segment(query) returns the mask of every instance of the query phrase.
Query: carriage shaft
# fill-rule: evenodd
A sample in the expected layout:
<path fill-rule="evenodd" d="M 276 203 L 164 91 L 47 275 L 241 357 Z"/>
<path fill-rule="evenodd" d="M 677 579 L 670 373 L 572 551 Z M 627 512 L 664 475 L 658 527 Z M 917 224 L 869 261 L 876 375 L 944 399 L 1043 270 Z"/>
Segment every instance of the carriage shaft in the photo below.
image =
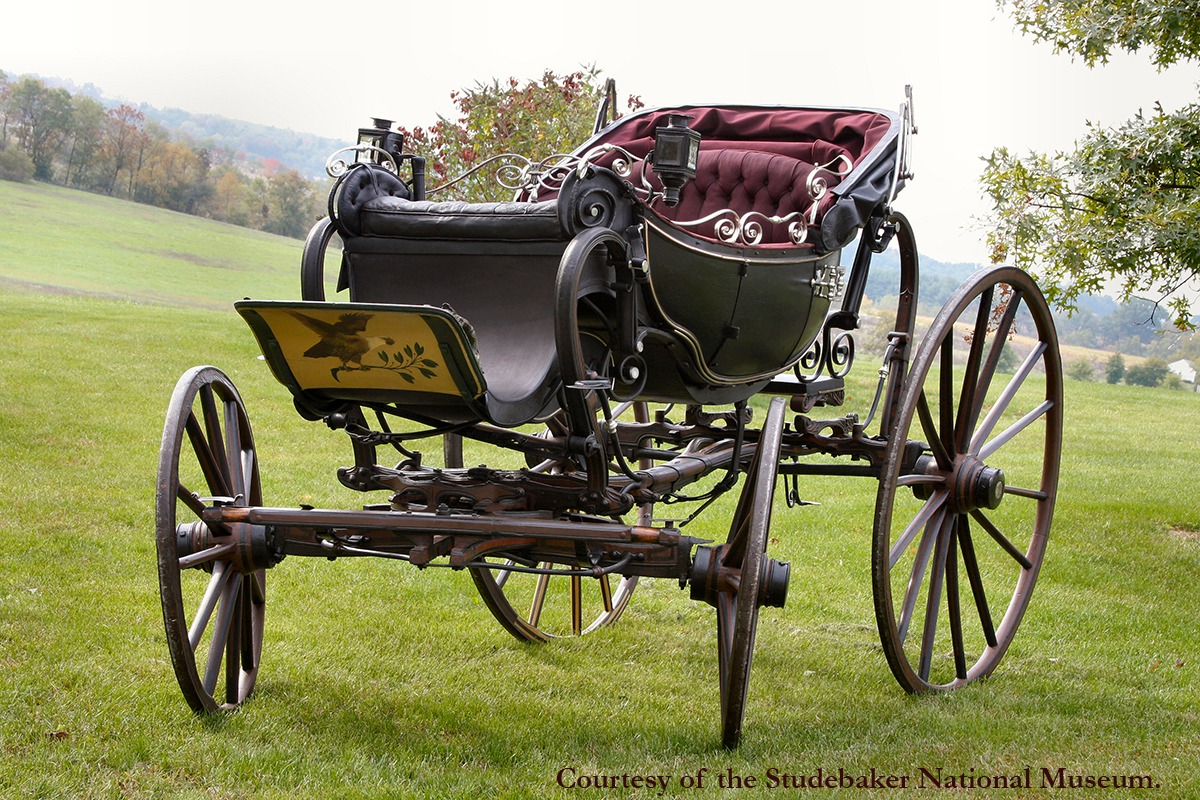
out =
<path fill-rule="evenodd" d="M 316 556 L 330 558 L 349 556 L 377 556 L 399 558 L 420 567 L 443 566 L 459 569 L 483 565 L 484 556 L 502 556 L 533 562 L 546 561 L 561 564 L 577 561 L 593 572 L 619 571 L 623 575 L 685 579 L 690 575 L 692 548 L 704 541 L 683 535 L 671 527 L 658 528 L 599 522 L 586 519 L 556 519 L 516 516 L 365 510 L 294 509 L 265 507 L 211 508 L 203 514 L 208 525 L 244 523 L 243 529 L 265 531 L 277 555 Z"/>

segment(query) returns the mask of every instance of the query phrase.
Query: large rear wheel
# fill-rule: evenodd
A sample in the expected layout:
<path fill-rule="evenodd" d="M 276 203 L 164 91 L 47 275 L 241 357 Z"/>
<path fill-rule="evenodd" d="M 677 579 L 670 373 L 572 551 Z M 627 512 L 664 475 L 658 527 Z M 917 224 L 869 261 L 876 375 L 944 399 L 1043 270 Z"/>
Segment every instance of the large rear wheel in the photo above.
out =
<path fill-rule="evenodd" d="M 1005 266 L 980 274 L 961 287 L 942 309 L 918 349 L 903 389 L 877 497 L 872 556 L 873 589 L 877 623 L 887 661 L 900 685 L 912 694 L 954 688 L 990 674 L 1006 652 L 1027 608 L 1043 561 L 1055 504 L 1063 421 L 1061 361 L 1053 321 L 1041 292 L 1027 273 Z"/>

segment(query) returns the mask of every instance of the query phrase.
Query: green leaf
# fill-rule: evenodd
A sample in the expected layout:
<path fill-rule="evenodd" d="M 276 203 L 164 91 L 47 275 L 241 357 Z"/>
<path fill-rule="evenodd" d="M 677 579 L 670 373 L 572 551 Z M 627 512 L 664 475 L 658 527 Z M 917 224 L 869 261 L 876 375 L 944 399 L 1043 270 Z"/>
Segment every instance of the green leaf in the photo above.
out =
<path fill-rule="evenodd" d="M 415 383 L 415 378 L 407 372 L 398 372 L 397 374 L 408 383 L 411 384 Z"/>

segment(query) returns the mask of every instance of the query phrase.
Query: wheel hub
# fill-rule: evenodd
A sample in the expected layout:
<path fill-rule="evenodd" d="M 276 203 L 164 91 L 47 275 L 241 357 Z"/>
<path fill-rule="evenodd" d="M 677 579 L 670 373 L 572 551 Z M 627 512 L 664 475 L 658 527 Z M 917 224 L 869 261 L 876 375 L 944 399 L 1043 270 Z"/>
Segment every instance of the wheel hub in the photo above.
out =
<path fill-rule="evenodd" d="M 696 550 L 690 581 L 690 592 L 692 599 L 704 602 L 712 606 L 717 607 L 717 595 L 721 592 L 736 592 L 740 584 L 741 569 L 724 566 L 720 552 L 725 546 L 716 547 L 700 546 Z M 759 607 L 783 608 L 786 601 L 790 576 L 790 563 L 778 561 L 769 557 L 764 559 L 757 601 Z"/>
<path fill-rule="evenodd" d="M 201 520 L 176 526 L 176 553 L 181 558 L 192 556 L 215 547 L 232 546 L 220 555 L 220 560 L 228 560 L 238 573 L 247 573 L 274 566 L 282 560 L 282 554 L 276 552 L 270 530 L 267 526 L 244 523 L 230 523 L 215 530 Z M 211 564 L 211 561 L 202 561 L 197 566 Z"/>
<path fill-rule="evenodd" d="M 1002 469 L 985 466 L 984 462 L 969 456 L 956 468 L 955 498 L 962 512 L 981 508 L 994 509 L 998 508 L 1004 496 L 1005 488 L 1005 478 Z"/>
<path fill-rule="evenodd" d="M 1005 496 L 1005 478 L 1003 470 L 990 466 L 974 456 L 960 456 L 949 471 L 941 469 L 932 455 L 927 453 L 918 457 L 913 470 L 914 474 L 944 477 L 944 486 L 951 492 L 951 504 L 960 514 L 979 509 L 997 509 Z M 935 483 L 914 484 L 913 493 L 921 500 L 929 499 L 936 487 Z"/>

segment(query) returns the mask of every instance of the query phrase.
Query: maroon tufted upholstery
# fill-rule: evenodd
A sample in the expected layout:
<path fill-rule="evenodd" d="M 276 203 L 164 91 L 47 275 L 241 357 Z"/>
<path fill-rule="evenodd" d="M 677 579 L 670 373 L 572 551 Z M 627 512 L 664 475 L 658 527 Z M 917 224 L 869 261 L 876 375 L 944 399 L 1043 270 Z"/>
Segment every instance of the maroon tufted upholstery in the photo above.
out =
<path fill-rule="evenodd" d="M 740 216 L 750 211 L 782 216 L 796 210 L 807 211 L 812 205 L 804 184 L 814 165 L 826 165 L 844 156 L 831 168 L 845 172 L 846 163 L 857 166 L 890 131 L 891 120 L 884 114 L 868 110 L 807 108 L 687 106 L 641 113 L 620 121 L 582 146 L 580 154 L 601 143 L 619 146 L 640 160 L 653 150 L 655 129 L 666 123 L 667 114 L 681 113 L 691 117 L 690 126 L 702 134 L 697 179 L 682 190 L 680 204 L 673 209 L 657 203 L 654 210 L 670 221 L 685 222 L 727 207 Z M 763 230 L 762 244 L 782 244 L 787 242 L 786 226 L 767 226 Z M 822 216 L 838 201 L 831 191 L 819 199 L 813 227 L 819 227 Z M 712 228 L 704 230 L 689 228 L 692 233 L 714 240 Z M 657 178 L 647 169 L 646 177 L 655 189 L 660 188 Z M 824 173 L 830 189 L 838 183 L 838 177 Z M 597 160 L 606 167 L 616 156 L 611 154 Z M 633 176 L 635 186 L 641 183 L 641 176 Z"/>
<path fill-rule="evenodd" d="M 735 149 L 706 150 L 702 147 L 698 162 L 697 177 L 682 189 L 679 204 L 673 208 L 658 204 L 655 209 L 665 219 L 682 222 L 696 220 L 723 209 L 729 209 L 739 216 L 753 211 L 769 216 L 785 216 L 793 212 L 808 213 L 814 203 L 806 181 L 816 168 L 811 164 L 786 155 Z M 785 225 L 764 225 L 762 244 L 789 243 Z M 706 238 L 713 238 L 710 225 L 692 231 Z M 819 174 L 832 186 L 837 182 L 836 176 L 823 171 Z"/>

